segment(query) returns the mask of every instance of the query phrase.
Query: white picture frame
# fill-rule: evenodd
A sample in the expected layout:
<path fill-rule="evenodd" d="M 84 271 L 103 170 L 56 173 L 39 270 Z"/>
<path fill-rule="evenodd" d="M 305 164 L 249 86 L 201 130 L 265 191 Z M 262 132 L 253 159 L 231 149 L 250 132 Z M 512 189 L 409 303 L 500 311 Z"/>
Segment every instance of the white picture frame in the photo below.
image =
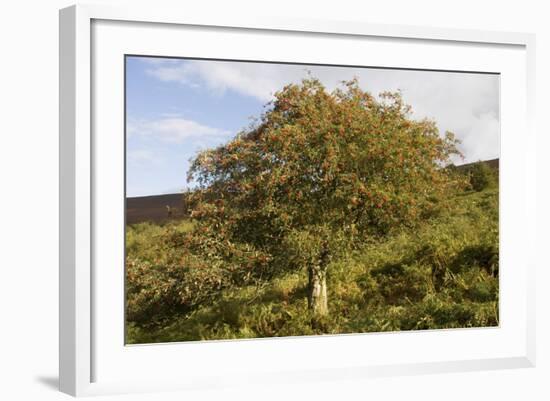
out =
<path fill-rule="evenodd" d="M 187 15 L 185 10 L 166 10 L 153 7 L 120 9 L 102 6 L 79 5 L 60 10 L 60 357 L 60 391 L 76 396 L 100 394 L 206 388 L 237 384 L 252 380 L 258 383 L 291 382 L 297 380 L 325 380 L 331 378 L 355 378 L 407 374 L 529 367 L 535 365 L 534 262 L 531 258 L 536 217 L 535 204 L 535 136 L 533 128 L 534 94 L 534 34 L 491 32 L 404 26 L 376 25 L 365 23 L 267 18 L 250 20 L 216 20 L 207 16 Z M 118 287 L 104 284 L 107 276 L 93 272 L 99 261 L 110 254 L 96 254 L 94 239 L 103 226 L 98 219 L 105 218 L 96 193 L 102 193 L 101 169 L 121 167 L 112 157 L 122 156 L 102 154 L 103 145 L 94 139 L 94 129 L 102 126 L 103 109 L 113 106 L 95 103 L 103 93 L 93 85 L 104 79 L 124 87 L 119 75 L 104 78 L 102 63 L 123 54 L 127 43 L 147 27 L 151 28 L 148 42 L 139 46 L 154 46 L 174 29 L 189 27 L 228 36 L 228 32 L 251 35 L 262 33 L 267 41 L 279 35 L 303 37 L 307 40 L 383 40 L 384 46 L 403 41 L 415 46 L 434 45 L 445 55 L 445 47 L 453 46 L 452 52 L 478 51 L 480 60 L 467 59 L 451 68 L 452 60 L 442 64 L 446 70 L 475 70 L 476 65 L 494 66 L 493 72 L 509 71 L 502 97 L 506 138 L 501 170 L 501 181 L 522 184 L 524 191 L 503 192 L 500 197 L 509 196 L 510 202 L 504 214 L 507 231 L 522 231 L 522 239 L 509 236 L 507 244 L 519 240 L 517 248 L 506 255 L 510 261 L 522 261 L 515 264 L 516 270 L 502 271 L 510 286 L 502 285 L 504 311 L 511 310 L 508 322 L 495 329 L 409 333 L 389 333 L 378 335 L 323 336 L 322 340 L 312 338 L 218 342 L 189 345 L 181 344 L 124 348 L 122 337 L 116 339 L 116 343 L 105 345 L 103 331 L 116 330 L 109 323 L 121 315 L 106 316 L 105 309 L 93 296 L 99 287 L 106 300 L 123 295 Z M 368 348 L 368 342 L 399 347 L 435 343 L 440 337 L 470 344 L 477 339 L 498 344 L 485 353 L 482 348 L 463 357 L 443 355 L 423 360 L 412 354 L 400 359 L 391 357 L 382 351 L 379 356 L 370 360 L 361 359 L 361 352 L 336 361 L 343 347 Z M 240 378 L 232 376 L 230 365 L 213 372 L 199 366 L 189 369 L 183 377 L 133 371 L 140 361 L 148 365 L 171 358 L 176 347 L 192 361 L 201 356 L 207 360 L 221 356 L 252 362 L 256 355 L 271 355 L 274 367 L 262 366 L 239 370 Z M 276 360 L 275 355 L 292 355 L 298 348 L 303 352 L 313 354 L 321 347 L 329 351 L 326 365 L 297 365 L 285 370 L 283 358 Z M 404 68 L 430 68 L 430 57 L 425 61 L 411 60 L 408 66 L 397 60 L 384 63 L 397 63 Z M 490 48 L 503 56 L 484 61 L 482 54 Z M 239 48 L 236 40 L 233 51 L 227 44 L 227 55 Z M 123 363 L 128 375 L 116 375 L 122 368 Z M 114 372 L 103 373 L 108 363 Z M 513 136 L 511 128 L 519 129 L 521 133 Z M 118 95 L 111 98 L 114 103 L 121 99 Z M 518 99 L 510 99 L 514 92 L 518 94 Z M 460 343 L 454 351 L 462 353 Z M 114 119 L 112 127 L 121 126 Z M 114 231 L 121 237 L 124 231 Z M 169 50 L 170 44 L 160 54 Z"/>

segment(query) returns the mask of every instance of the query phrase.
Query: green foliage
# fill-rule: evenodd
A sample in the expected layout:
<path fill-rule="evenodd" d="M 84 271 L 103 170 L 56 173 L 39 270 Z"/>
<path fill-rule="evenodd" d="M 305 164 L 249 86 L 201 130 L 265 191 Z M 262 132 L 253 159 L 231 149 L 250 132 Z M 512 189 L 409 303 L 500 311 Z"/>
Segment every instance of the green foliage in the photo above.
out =
<path fill-rule="evenodd" d="M 331 260 L 328 272 L 329 295 L 331 302 L 331 314 L 314 326 L 307 302 L 307 274 L 303 269 L 286 272 L 269 280 L 240 285 L 225 286 L 209 299 L 203 301 L 186 311 L 173 311 L 161 322 L 146 324 L 130 319 L 127 332 L 127 342 L 134 343 L 305 335 L 490 326 L 498 325 L 498 217 L 498 190 L 490 189 L 456 197 L 451 209 L 434 219 L 412 229 L 406 228 L 379 240 L 366 243 L 360 248 L 344 252 Z M 153 253 L 151 249 L 157 249 L 158 255 L 166 255 L 166 236 L 161 232 L 187 231 L 190 223 L 181 222 L 173 227 L 167 226 L 142 225 L 129 228 L 127 236 L 143 241 L 131 250 L 131 256 L 137 260 L 150 258 Z M 142 273 L 154 277 L 159 271 L 152 269 Z M 440 276 L 434 276 L 434 267 L 441 267 Z"/>
<path fill-rule="evenodd" d="M 489 166 L 485 163 L 481 162 L 477 162 L 468 167 L 467 172 L 469 176 L 469 181 L 471 186 L 473 190 L 477 191 L 481 191 L 488 188 L 496 186 L 498 179 L 496 171 Z"/>
<path fill-rule="evenodd" d="M 264 274 L 267 263 L 267 257 L 246 244 L 234 244 L 227 241 L 221 243 L 217 232 L 210 230 L 199 236 L 195 235 L 196 226 L 185 221 L 161 227 L 145 224 L 128 228 L 127 233 L 126 279 L 127 315 L 128 320 L 144 326 L 161 324 L 176 313 L 188 313 L 200 305 L 211 302 L 217 298 L 220 291 L 228 287 L 245 285 L 252 283 Z"/>

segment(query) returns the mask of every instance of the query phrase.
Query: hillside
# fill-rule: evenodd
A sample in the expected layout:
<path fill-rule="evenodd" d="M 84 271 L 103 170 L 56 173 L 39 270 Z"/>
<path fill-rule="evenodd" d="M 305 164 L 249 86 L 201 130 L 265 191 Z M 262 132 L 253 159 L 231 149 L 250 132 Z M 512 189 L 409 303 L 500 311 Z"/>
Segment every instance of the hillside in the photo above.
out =
<path fill-rule="evenodd" d="M 496 159 L 492 159 L 483 161 L 481 162 L 496 170 L 499 170 L 499 160 L 497 157 Z M 480 162 L 474 162 L 472 163 L 468 163 L 456 166 L 459 170 L 468 168 Z"/>
<path fill-rule="evenodd" d="M 404 229 L 384 239 L 366 242 L 360 249 L 331 263 L 328 278 L 329 284 L 330 316 L 313 326 L 306 298 L 308 278 L 305 270 L 285 272 L 260 286 L 246 285 L 221 290 L 214 301 L 200 302 L 194 308 L 183 310 L 161 308 L 160 294 L 171 291 L 169 285 L 159 293 L 154 292 L 142 299 L 147 283 L 168 282 L 173 279 L 174 270 L 164 264 L 166 239 L 178 232 L 189 232 L 193 226 L 189 221 L 173 221 L 163 225 L 144 223 L 133 225 L 127 231 L 127 270 L 134 286 L 139 285 L 143 290 L 128 302 L 130 316 L 136 316 L 136 320 L 128 319 L 127 343 L 138 343 L 327 334 L 497 326 L 499 322 L 499 278 L 498 187 L 493 185 L 480 191 L 470 191 L 456 195 L 452 209 L 414 230 Z M 146 301 L 148 310 L 141 309 Z M 144 315 L 143 323 L 137 318 Z M 168 312 L 161 317 L 160 311 Z"/>
<path fill-rule="evenodd" d="M 126 198 L 126 223 L 130 225 L 146 221 L 156 223 L 162 223 L 167 221 L 184 217 L 182 212 L 184 195 L 183 193 L 170 194 L 138 197 L 132 197 Z"/>

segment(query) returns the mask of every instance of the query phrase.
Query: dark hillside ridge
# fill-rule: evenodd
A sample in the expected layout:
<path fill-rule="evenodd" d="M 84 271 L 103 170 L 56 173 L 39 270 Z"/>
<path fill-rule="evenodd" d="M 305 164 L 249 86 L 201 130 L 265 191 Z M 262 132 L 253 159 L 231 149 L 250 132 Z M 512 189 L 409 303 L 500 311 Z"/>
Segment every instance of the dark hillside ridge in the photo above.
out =
<path fill-rule="evenodd" d="M 488 166 L 497 170 L 499 169 L 499 160 L 497 157 L 496 159 L 486 160 L 481 162 L 487 164 Z M 455 166 L 459 169 L 464 169 L 476 164 L 480 162 L 471 162 L 473 163 L 469 163 Z"/>
<path fill-rule="evenodd" d="M 126 198 L 126 224 L 134 224 L 143 222 L 162 223 L 176 219 L 182 219 L 187 217 L 187 208 L 184 201 L 185 197 L 185 193 L 169 194 Z M 492 168 L 499 169 L 499 159 L 482 161 L 487 164 Z M 455 166 L 459 169 L 463 169 L 479 162 Z"/>
<path fill-rule="evenodd" d="M 186 217 L 186 213 L 184 213 L 184 200 L 185 194 L 181 193 L 170 194 L 149 196 L 126 198 L 126 224 L 134 224 L 142 222 L 148 222 L 161 223 L 175 219 L 180 219 Z"/>

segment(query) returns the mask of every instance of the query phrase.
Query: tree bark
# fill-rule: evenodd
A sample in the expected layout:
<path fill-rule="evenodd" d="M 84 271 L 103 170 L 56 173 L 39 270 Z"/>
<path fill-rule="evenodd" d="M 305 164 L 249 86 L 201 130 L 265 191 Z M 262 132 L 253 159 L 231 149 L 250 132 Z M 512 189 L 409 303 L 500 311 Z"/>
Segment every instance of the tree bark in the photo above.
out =
<path fill-rule="evenodd" d="M 328 303 L 327 294 L 326 273 L 326 269 L 321 269 L 320 266 L 311 266 L 309 270 L 309 291 L 308 302 L 310 310 L 312 310 L 315 316 L 324 316 L 328 315 Z"/>
<path fill-rule="evenodd" d="M 327 268 L 329 257 L 329 252 L 326 245 L 324 245 L 319 258 L 319 264 L 311 265 L 308 270 L 309 280 L 308 306 L 315 316 L 324 316 L 328 315 L 328 303 L 326 278 Z"/>

